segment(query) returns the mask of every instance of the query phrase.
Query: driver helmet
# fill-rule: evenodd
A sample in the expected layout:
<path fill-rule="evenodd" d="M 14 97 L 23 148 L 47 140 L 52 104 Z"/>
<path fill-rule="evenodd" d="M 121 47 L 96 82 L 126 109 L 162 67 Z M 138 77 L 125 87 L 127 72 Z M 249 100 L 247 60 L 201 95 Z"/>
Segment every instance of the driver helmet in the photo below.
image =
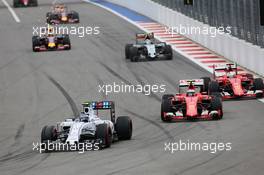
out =
<path fill-rule="evenodd" d="M 86 102 L 82 104 L 83 109 L 82 112 L 87 115 L 89 115 L 92 109 L 91 104 L 90 102 Z"/>
<path fill-rule="evenodd" d="M 186 93 L 187 96 L 190 97 L 194 96 L 195 94 L 195 90 L 193 89 L 189 89 Z"/>
<path fill-rule="evenodd" d="M 226 71 L 233 71 L 231 63 L 230 65 L 228 65 L 226 69 L 228 70 Z"/>
<path fill-rule="evenodd" d="M 236 73 L 231 71 L 232 72 L 227 72 L 227 77 L 232 78 L 236 75 Z"/>
<path fill-rule="evenodd" d="M 89 116 L 81 116 L 80 119 L 81 122 L 85 122 L 85 123 L 89 122 Z"/>
<path fill-rule="evenodd" d="M 47 29 L 47 36 L 51 37 L 54 36 L 54 28 L 52 26 L 48 26 Z"/>
<path fill-rule="evenodd" d="M 146 39 L 145 42 L 147 44 L 152 44 L 151 40 L 150 39 Z"/>
<path fill-rule="evenodd" d="M 83 113 L 88 115 L 90 111 L 90 108 L 88 107 L 83 107 Z"/>

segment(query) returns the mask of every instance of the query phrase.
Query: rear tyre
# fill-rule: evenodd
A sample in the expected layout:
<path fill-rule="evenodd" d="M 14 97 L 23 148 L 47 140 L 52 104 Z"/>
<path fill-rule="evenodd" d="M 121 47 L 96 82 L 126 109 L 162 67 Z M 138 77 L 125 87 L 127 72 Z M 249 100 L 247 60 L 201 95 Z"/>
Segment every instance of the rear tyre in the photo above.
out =
<path fill-rule="evenodd" d="M 255 78 L 257 79 L 254 79 L 253 85 L 255 90 L 263 90 L 264 88 L 264 86 L 263 79 L 259 78 Z"/>
<path fill-rule="evenodd" d="M 132 122 L 132 121 L 128 116 L 121 116 L 117 118 L 115 128 L 116 126 L 117 135 L 119 140 L 130 140 L 132 136 L 133 127 Z"/>
<path fill-rule="evenodd" d="M 208 91 L 210 95 L 216 94 L 220 92 L 220 87 L 218 82 L 216 81 L 211 81 L 209 84 Z"/>
<path fill-rule="evenodd" d="M 204 80 L 204 85 L 202 89 L 202 92 L 207 92 L 208 94 L 209 84 L 211 81 L 210 77 L 202 77 L 200 78 Z"/>
<path fill-rule="evenodd" d="M 79 13 L 78 13 L 74 11 L 72 14 L 72 17 L 73 19 L 77 19 L 76 23 L 79 23 L 80 21 L 79 17 Z"/>
<path fill-rule="evenodd" d="M 264 90 L 264 86 L 263 79 L 259 78 L 255 78 L 257 79 L 254 79 L 253 84 L 254 90 Z M 263 93 L 258 93 L 260 94 L 256 94 L 257 99 L 258 98 L 262 98 L 263 97 Z"/>
<path fill-rule="evenodd" d="M 172 60 L 173 58 L 173 53 L 171 45 L 165 45 L 165 51 L 166 59 L 168 60 Z"/>
<path fill-rule="evenodd" d="M 221 98 L 214 96 L 216 97 L 212 98 L 211 105 L 211 111 L 219 111 L 217 112 L 221 114 L 218 115 L 214 115 L 212 116 L 214 120 L 218 120 L 222 119 L 223 115 L 222 102 Z"/>
<path fill-rule="evenodd" d="M 49 25 L 50 23 L 50 16 L 52 15 L 51 12 L 47 12 L 46 15 L 46 21 Z"/>
<path fill-rule="evenodd" d="M 164 122 L 169 122 L 172 120 L 168 118 L 166 118 L 164 117 L 164 113 L 171 112 L 173 112 L 173 110 L 171 106 L 171 98 L 175 96 L 171 94 L 166 94 L 162 96 L 161 109 L 161 120 Z"/>
<path fill-rule="evenodd" d="M 104 148 L 102 147 L 106 148 L 110 147 L 112 142 L 112 135 L 111 130 L 109 126 L 110 125 L 105 124 L 101 124 L 97 126 L 96 135 L 98 140 L 99 139 L 103 141 L 103 145 L 99 147 L 102 148 Z"/>
<path fill-rule="evenodd" d="M 134 45 L 130 44 L 126 44 L 125 49 L 125 55 L 126 59 L 129 59 L 130 57 L 130 48 Z"/>

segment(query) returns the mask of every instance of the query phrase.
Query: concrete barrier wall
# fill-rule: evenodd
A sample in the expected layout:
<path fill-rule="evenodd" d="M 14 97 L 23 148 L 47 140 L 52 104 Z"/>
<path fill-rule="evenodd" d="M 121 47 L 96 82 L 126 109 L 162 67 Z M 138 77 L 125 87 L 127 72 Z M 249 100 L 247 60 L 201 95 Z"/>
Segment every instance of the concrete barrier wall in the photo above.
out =
<path fill-rule="evenodd" d="M 260 75 L 264 76 L 264 49 L 258 47 L 239 39 L 227 34 L 219 34 L 215 37 L 211 37 L 210 35 L 198 35 L 185 34 L 185 36 L 197 42 L 221 55 L 230 60 L 236 62 L 240 65 Z M 187 27 L 192 27 L 190 26 L 199 27 L 209 27 L 211 26 L 202 23 L 173 10 L 149 0 L 107 0 L 110 2 L 126 7 L 144 15 L 153 19 L 160 23 L 170 27 L 179 27 L 180 24 Z"/>

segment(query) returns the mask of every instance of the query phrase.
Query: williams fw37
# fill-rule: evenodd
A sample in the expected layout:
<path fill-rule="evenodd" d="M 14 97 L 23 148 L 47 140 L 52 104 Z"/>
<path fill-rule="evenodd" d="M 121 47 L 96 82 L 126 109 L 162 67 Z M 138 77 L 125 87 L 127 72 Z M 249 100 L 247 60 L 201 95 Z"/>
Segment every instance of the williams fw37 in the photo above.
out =
<path fill-rule="evenodd" d="M 55 144 L 58 143 L 62 143 L 70 145 L 76 145 L 80 143 L 90 143 L 98 145 L 99 148 L 105 148 L 110 147 L 113 142 L 120 140 L 130 140 L 132 136 L 132 122 L 131 118 L 127 116 L 123 116 L 115 117 L 115 106 L 113 101 L 102 101 L 98 102 L 89 102 L 83 103 L 83 110 L 78 118 L 69 118 L 59 123 L 55 126 L 44 126 L 41 133 L 41 142 L 42 146 L 46 144 L 51 143 Z M 110 111 L 110 120 L 104 120 L 102 115 L 100 118 L 97 111 L 106 110 Z"/>

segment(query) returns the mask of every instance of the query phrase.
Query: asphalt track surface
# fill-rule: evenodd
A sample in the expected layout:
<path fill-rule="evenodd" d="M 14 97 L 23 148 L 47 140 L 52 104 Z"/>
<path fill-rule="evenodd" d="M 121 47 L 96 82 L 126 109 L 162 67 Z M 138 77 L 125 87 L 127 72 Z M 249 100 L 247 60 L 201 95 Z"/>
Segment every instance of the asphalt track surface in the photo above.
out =
<path fill-rule="evenodd" d="M 148 96 L 141 94 L 111 94 L 107 97 L 103 94 L 98 92 L 98 85 L 116 82 L 123 82 L 135 84 L 165 84 L 168 93 L 175 93 L 178 80 L 188 78 L 198 78 L 209 74 L 193 63 L 175 53 L 174 61 L 159 61 L 132 63 L 124 59 L 124 45 L 132 41 L 137 28 L 118 17 L 96 6 L 81 2 L 75 2 L 69 3 L 70 7 L 80 13 L 81 25 L 86 26 L 100 26 L 101 35 L 95 36 L 89 36 L 85 38 L 71 37 L 72 45 L 72 51 L 32 53 L 31 46 L 32 26 L 42 26 L 46 12 L 50 10 L 51 1 L 41 0 L 38 8 L 25 8 L 15 9 L 22 23 L 16 23 L 6 8 L 0 3 L 0 114 L 1 118 L 0 127 L 0 175 L 24 174 L 28 175 L 57 174 L 71 175 L 76 174 L 153 174 L 166 174 L 170 175 L 191 174 L 202 175 L 217 174 L 261 174 L 264 169 L 263 165 L 264 157 L 264 128 L 263 103 L 253 100 L 224 102 L 224 120 L 216 121 L 170 123 L 162 123 L 160 119 L 160 98 L 162 94 L 155 94 Z M 100 151 L 89 151 L 82 154 L 75 152 L 46 153 L 42 154 L 32 150 L 32 142 L 40 141 L 40 130 L 44 125 L 53 124 L 75 114 L 80 107 L 79 103 L 88 99 L 98 100 L 109 99 L 116 101 L 117 115 L 128 115 L 132 117 L 134 124 L 133 140 L 113 144 L 111 148 Z M 181 139 L 196 142 L 232 142 L 232 151 L 224 151 L 213 154 L 208 152 L 196 151 L 183 151 L 172 154 L 164 151 L 164 142 L 176 142 Z"/>

